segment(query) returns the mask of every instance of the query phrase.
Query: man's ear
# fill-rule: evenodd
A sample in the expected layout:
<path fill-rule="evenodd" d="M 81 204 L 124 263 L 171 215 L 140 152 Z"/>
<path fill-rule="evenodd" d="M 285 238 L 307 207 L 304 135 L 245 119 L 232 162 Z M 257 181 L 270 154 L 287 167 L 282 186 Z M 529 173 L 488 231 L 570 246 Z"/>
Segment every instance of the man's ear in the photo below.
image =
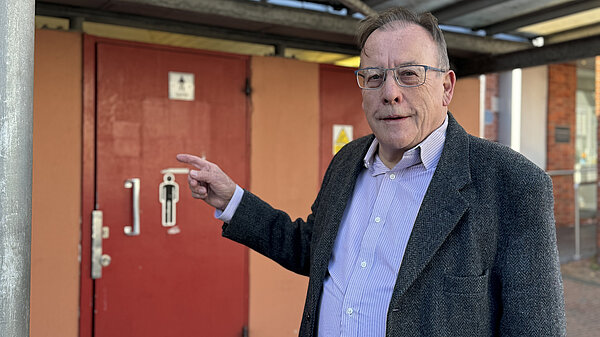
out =
<path fill-rule="evenodd" d="M 456 81 L 456 76 L 453 70 L 449 70 L 444 76 L 443 87 L 444 88 L 443 105 L 447 107 L 450 103 L 452 99 L 455 85 Z"/>

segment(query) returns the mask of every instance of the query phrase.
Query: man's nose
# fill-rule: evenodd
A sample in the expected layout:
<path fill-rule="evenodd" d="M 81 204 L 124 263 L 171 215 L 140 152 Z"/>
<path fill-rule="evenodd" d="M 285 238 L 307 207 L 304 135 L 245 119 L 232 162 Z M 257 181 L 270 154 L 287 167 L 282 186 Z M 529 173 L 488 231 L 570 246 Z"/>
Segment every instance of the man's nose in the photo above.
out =
<path fill-rule="evenodd" d="M 402 100 L 402 92 L 401 88 L 395 80 L 393 72 L 389 71 L 387 75 L 382 87 L 380 89 L 382 93 L 383 104 L 399 104 Z"/>

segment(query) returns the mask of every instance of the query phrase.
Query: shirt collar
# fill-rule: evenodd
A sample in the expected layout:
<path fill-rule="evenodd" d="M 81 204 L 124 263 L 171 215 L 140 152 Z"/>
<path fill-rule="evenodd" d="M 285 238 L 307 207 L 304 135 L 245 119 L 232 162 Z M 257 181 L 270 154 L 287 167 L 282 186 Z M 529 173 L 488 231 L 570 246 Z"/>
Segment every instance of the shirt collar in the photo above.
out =
<path fill-rule="evenodd" d="M 442 152 L 445 140 L 448 121 L 448 114 L 446 117 L 442 125 L 435 130 L 419 144 L 405 152 L 402 159 L 398 163 L 393 170 L 397 170 L 412 166 L 416 164 L 422 163 L 425 169 L 428 170 L 436 167 Z M 372 142 L 364 158 L 364 166 L 367 168 L 381 169 L 385 169 L 383 172 L 389 171 L 388 170 L 378 157 L 377 151 L 379 143 L 376 137 Z M 379 166 L 383 164 L 383 168 Z"/>

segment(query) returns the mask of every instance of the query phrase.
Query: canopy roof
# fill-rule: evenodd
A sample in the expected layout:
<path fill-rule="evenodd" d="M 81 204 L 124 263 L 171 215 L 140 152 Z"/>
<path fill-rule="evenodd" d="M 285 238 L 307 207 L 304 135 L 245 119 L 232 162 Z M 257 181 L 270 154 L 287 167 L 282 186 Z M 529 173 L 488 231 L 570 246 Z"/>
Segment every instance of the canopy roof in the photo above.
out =
<path fill-rule="evenodd" d="M 573 60 L 600 55 L 600 0 L 583 1 L 573 0 L 384 0 L 333 0 L 298 1 L 276 0 L 47 0 L 36 2 L 36 15 L 69 18 L 75 27 L 83 21 L 105 23 L 223 39 L 274 45 L 278 54 L 283 55 L 284 47 L 353 55 L 359 54 L 354 39 L 355 28 L 363 13 L 400 5 L 418 12 L 432 12 L 439 20 L 445 35 L 453 68 L 463 76 Z"/>

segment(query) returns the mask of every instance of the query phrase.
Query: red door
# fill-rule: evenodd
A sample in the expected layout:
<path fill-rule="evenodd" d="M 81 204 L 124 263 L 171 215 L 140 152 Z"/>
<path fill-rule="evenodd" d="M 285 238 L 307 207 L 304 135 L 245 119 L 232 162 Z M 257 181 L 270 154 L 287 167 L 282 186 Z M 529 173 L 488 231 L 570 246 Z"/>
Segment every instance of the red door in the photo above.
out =
<path fill-rule="evenodd" d="M 187 176 L 175 170 L 172 177 L 179 186 L 178 203 L 171 188 L 169 217 L 175 216 L 175 226 L 165 227 L 163 205 L 159 189 L 165 178 L 162 170 L 182 167 L 174 158 L 177 153 L 192 153 L 202 155 L 217 163 L 241 185 L 246 185 L 248 177 L 247 99 L 245 93 L 247 66 L 247 57 L 101 40 L 96 45 L 96 93 L 95 209 L 103 211 L 103 226 L 109 228 L 108 237 L 103 240 L 103 253 L 110 256 L 110 264 L 102 269 L 102 275 L 93 281 L 93 333 L 94 337 L 240 336 L 248 318 L 248 286 L 247 249 L 221 237 L 221 224 L 212 217 L 214 210 L 191 197 L 187 185 Z M 193 100 L 169 99 L 169 72 L 181 73 L 181 90 L 189 92 L 193 82 Z M 135 213 L 134 188 L 126 188 L 126 180 L 139 178 L 139 209 Z M 139 213 L 139 235 L 125 230 Z"/>

